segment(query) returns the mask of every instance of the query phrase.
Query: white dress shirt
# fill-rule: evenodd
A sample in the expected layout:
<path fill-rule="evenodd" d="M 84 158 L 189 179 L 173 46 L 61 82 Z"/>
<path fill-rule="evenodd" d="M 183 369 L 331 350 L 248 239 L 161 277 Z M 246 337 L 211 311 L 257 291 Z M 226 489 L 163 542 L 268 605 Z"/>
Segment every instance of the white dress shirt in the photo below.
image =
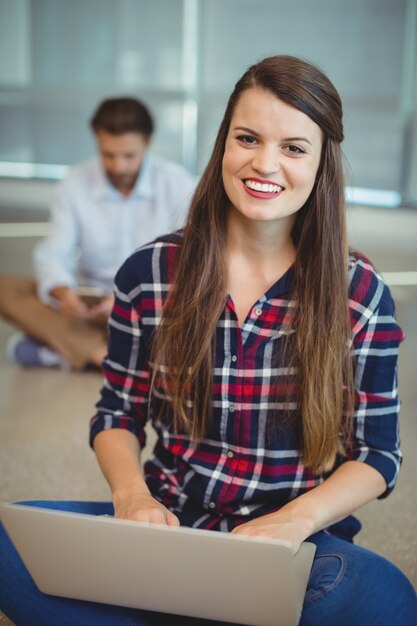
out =
<path fill-rule="evenodd" d="M 193 177 L 180 165 L 149 154 L 144 159 L 136 185 L 128 197 L 123 196 L 108 180 L 98 157 L 73 167 L 65 178 L 57 186 L 54 201 L 51 208 L 50 234 L 36 246 L 34 253 L 34 265 L 39 294 L 44 301 L 52 303 L 49 293 L 54 287 L 63 286 L 74 287 L 79 284 L 100 287 L 111 294 L 114 276 L 123 261 L 138 247 L 151 241 L 158 236 L 175 230 L 183 226 L 195 185 Z"/>

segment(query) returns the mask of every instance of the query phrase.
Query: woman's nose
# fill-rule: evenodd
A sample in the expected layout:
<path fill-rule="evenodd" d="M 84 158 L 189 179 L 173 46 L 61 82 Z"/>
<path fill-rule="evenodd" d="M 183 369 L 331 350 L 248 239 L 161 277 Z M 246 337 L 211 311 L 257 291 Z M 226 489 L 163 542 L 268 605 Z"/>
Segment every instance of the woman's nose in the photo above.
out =
<path fill-rule="evenodd" d="M 252 164 L 253 168 L 259 172 L 265 174 L 269 174 L 274 173 L 280 169 L 279 155 L 274 151 L 266 149 L 257 150 L 253 157 Z"/>

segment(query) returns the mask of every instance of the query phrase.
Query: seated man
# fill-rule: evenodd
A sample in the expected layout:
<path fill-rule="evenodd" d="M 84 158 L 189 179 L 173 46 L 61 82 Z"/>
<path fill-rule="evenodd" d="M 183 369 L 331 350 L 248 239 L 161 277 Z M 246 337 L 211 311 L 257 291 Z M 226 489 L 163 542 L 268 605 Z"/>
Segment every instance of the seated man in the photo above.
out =
<path fill-rule="evenodd" d="M 148 154 L 153 128 L 153 120 L 147 108 L 134 98 L 115 98 L 101 102 L 90 123 L 96 138 L 99 156 L 89 161 L 76 165 L 57 187 L 52 209 L 49 235 L 34 250 L 34 268 L 36 281 L 18 276 L 0 276 L 0 315 L 20 328 L 25 333 L 12 336 L 8 348 L 9 356 L 22 365 L 67 366 L 78 370 L 90 365 L 99 367 L 106 352 L 106 323 L 113 303 L 112 286 L 114 275 L 126 257 L 139 246 L 166 232 L 182 226 L 195 185 L 191 175 L 178 164 Z M 102 295 L 101 300 L 91 306 L 80 294 L 79 286 L 96 288 Z"/>

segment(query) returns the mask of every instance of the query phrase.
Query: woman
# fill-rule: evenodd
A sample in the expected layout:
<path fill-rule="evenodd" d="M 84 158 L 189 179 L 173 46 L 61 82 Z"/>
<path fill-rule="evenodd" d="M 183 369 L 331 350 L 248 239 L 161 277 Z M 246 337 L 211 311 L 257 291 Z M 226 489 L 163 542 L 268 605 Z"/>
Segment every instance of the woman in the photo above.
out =
<path fill-rule="evenodd" d="M 290 541 L 295 552 L 307 537 L 318 546 L 301 616 L 301 626 L 414 625 L 417 613 L 415 592 L 396 566 L 351 542 L 360 525 L 350 513 L 372 499 L 386 496 L 393 488 L 400 463 L 397 429 L 396 357 L 403 335 L 394 318 L 394 306 L 388 290 L 365 257 L 347 252 L 340 143 L 343 138 L 341 101 L 333 85 L 317 68 L 294 57 L 276 56 L 252 66 L 238 82 L 228 103 L 211 158 L 195 194 L 185 231 L 157 240 L 132 255 L 116 275 L 116 300 L 110 323 L 109 352 L 104 364 L 106 380 L 91 428 L 92 445 L 113 493 L 113 505 L 46 503 L 50 506 L 92 513 L 114 512 L 117 517 L 170 525 L 185 525 L 248 535 L 273 537 Z M 0 608 L 24 623 L 24 592 L 44 618 L 56 610 L 55 623 L 123 624 L 112 608 L 42 597 L 20 573 L 18 557 L 6 546 L 20 585 L 19 608 L 10 586 Z M 141 471 L 139 448 L 145 444 L 144 424 L 151 418 L 158 436 L 153 457 Z M 138 611 L 125 611 L 134 625 L 152 623 L 151 617 Z"/>

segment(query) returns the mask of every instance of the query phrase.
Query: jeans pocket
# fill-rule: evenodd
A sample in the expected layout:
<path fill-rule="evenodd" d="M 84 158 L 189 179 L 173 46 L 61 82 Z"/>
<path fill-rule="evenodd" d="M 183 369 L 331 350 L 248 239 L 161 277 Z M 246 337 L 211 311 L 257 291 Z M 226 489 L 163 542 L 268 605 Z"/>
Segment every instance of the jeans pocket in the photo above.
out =
<path fill-rule="evenodd" d="M 346 566 L 343 556 L 332 554 L 322 555 L 315 558 L 313 564 L 310 575 L 304 602 L 304 606 L 316 600 L 337 586 L 343 577 Z"/>

